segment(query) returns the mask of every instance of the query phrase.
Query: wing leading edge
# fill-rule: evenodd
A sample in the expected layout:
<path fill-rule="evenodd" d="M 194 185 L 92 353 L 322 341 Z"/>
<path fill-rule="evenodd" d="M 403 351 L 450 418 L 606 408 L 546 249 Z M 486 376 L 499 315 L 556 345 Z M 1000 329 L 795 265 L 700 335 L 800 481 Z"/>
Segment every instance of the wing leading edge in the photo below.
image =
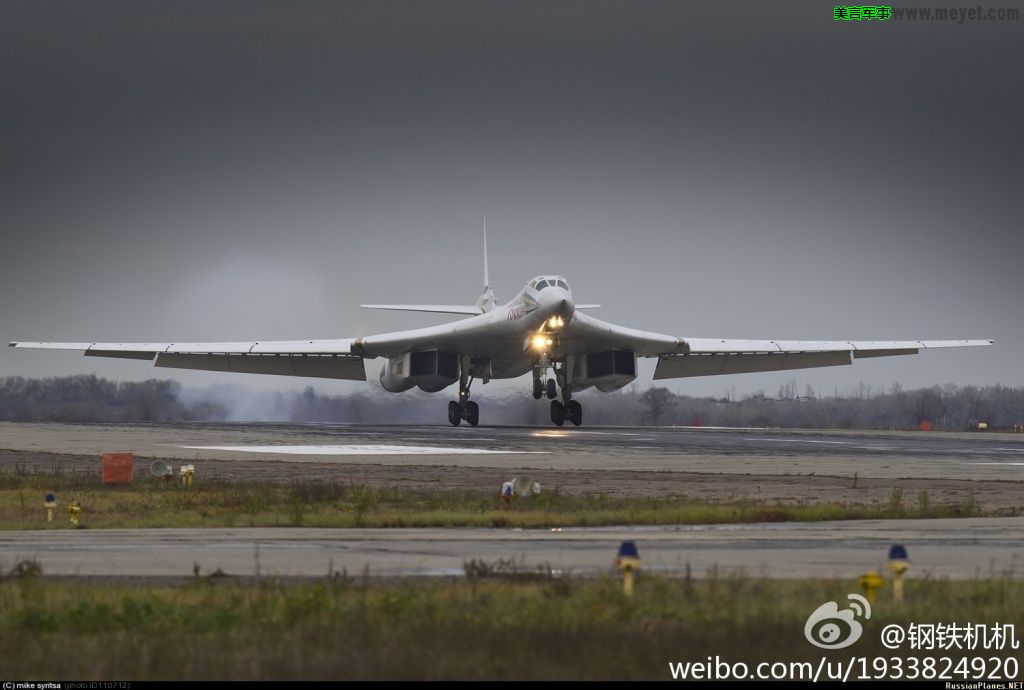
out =
<path fill-rule="evenodd" d="M 794 341 L 681 338 L 679 351 L 660 355 L 653 379 L 777 371 L 832 366 L 851 365 L 854 359 L 917 354 L 922 349 L 986 346 L 993 344 L 993 340 L 874 341 Z"/>
<path fill-rule="evenodd" d="M 9 345 L 16 348 L 81 350 L 87 356 L 148 360 L 155 360 L 154 366 L 163 367 L 245 373 L 253 373 L 355 380 L 365 380 L 362 358 L 353 351 L 353 339 L 322 340 L 183 343 L 13 342 Z"/>
<path fill-rule="evenodd" d="M 989 346 L 994 340 L 834 341 L 723 339 L 678 337 L 617 326 L 577 312 L 560 340 L 569 352 L 577 355 L 606 348 L 629 349 L 641 357 L 658 357 L 654 379 L 776 371 L 852 364 L 854 359 L 917 354 L 921 350 L 941 348 Z"/>
<path fill-rule="evenodd" d="M 682 338 L 620 327 L 577 313 L 562 340 L 570 351 L 580 354 L 605 348 L 631 349 L 639 356 L 658 358 L 654 379 L 776 371 L 831 366 L 851 365 L 854 359 L 916 354 L 923 349 L 988 346 L 993 340 L 868 341 L 795 341 Z M 446 325 L 360 339 L 175 343 L 30 342 L 11 342 L 10 347 L 20 348 L 81 350 L 87 356 L 151 360 L 158 367 L 360 380 L 365 380 L 363 357 L 387 356 L 417 345 L 436 347 L 447 341 L 469 336 Z"/>

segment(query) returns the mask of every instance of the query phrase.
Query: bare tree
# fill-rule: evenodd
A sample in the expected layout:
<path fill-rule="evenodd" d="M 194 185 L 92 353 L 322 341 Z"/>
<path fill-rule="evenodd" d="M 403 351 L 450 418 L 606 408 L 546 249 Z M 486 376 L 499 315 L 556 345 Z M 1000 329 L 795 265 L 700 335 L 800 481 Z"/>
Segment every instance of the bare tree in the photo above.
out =
<path fill-rule="evenodd" d="M 667 388 L 661 387 L 652 387 L 643 394 L 640 399 L 642 404 L 647 408 L 645 416 L 646 421 L 651 424 L 657 424 L 662 415 L 674 404 L 673 395 Z"/>

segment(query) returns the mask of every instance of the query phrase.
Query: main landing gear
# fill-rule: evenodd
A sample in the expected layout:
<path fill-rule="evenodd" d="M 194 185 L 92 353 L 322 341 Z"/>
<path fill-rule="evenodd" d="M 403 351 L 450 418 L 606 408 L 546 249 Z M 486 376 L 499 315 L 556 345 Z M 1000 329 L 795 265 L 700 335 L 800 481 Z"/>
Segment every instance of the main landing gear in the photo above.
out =
<path fill-rule="evenodd" d="M 461 403 L 457 401 L 450 401 L 448 411 L 448 421 L 454 426 L 458 426 L 462 420 L 466 421 L 472 426 L 477 426 L 479 421 L 479 405 L 474 401 L 468 400 Z"/>
<path fill-rule="evenodd" d="M 553 423 L 558 426 L 563 426 L 566 420 L 570 421 L 575 426 L 580 426 L 582 422 L 582 406 L 578 401 L 570 399 L 564 403 L 558 400 L 551 401 L 551 418 Z"/>
<path fill-rule="evenodd" d="M 533 395 L 535 399 L 539 399 L 545 394 L 551 400 L 550 407 L 551 420 L 557 426 L 562 427 L 567 420 L 575 426 L 580 426 L 582 422 L 582 407 L 579 402 L 571 398 L 571 371 L 572 363 L 565 360 L 549 363 L 543 361 L 537 364 L 534 369 L 533 388 Z M 549 365 L 554 375 L 546 380 L 546 385 L 542 380 Z M 562 400 L 558 400 L 557 384 L 561 384 L 561 394 Z"/>
<path fill-rule="evenodd" d="M 478 426 L 479 418 L 479 407 L 477 403 L 469 399 L 471 385 L 474 377 L 469 373 L 471 363 L 468 356 L 463 356 L 460 368 L 459 397 L 458 401 L 450 401 L 448 408 L 448 420 L 451 425 L 458 426 L 464 420 L 474 427 Z M 485 372 L 484 379 L 485 384 L 488 376 Z"/>

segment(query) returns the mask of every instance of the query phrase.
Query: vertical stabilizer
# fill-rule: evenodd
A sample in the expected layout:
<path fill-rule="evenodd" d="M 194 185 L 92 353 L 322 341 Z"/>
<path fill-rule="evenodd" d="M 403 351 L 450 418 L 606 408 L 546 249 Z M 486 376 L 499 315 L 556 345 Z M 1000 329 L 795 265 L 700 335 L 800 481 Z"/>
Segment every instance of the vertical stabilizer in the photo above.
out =
<path fill-rule="evenodd" d="M 477 301 L 477 304 L 483 312 L 487 312 L 493 309 L 495 305 L 495 298 L 492 286 L 489 279 L 487 240 L 486 216 L 483 217 L 483 242 L 484 252 L 483 273 L 484 291 Z"/>

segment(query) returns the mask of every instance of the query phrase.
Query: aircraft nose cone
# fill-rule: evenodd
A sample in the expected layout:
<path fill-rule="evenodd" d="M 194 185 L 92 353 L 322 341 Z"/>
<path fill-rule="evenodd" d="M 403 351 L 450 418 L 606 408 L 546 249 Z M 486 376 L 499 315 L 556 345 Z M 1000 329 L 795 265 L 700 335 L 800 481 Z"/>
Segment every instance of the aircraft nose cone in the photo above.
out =
<path fill-rule="evenodd" d="M 547 316 L 553 316 L 557 315 L 566 318 L 571 317 L 574 312 L 574 303 L 567 291 L 559 289 L 549 288 L 541 293 L 540 298 L 541 306 Z"/>
<path fill-rule="evenodd" d="M 571 299 L 567 296 L 559 301 L 559 314 L 567 319 L 574 313 L 574 305 Z"/>

